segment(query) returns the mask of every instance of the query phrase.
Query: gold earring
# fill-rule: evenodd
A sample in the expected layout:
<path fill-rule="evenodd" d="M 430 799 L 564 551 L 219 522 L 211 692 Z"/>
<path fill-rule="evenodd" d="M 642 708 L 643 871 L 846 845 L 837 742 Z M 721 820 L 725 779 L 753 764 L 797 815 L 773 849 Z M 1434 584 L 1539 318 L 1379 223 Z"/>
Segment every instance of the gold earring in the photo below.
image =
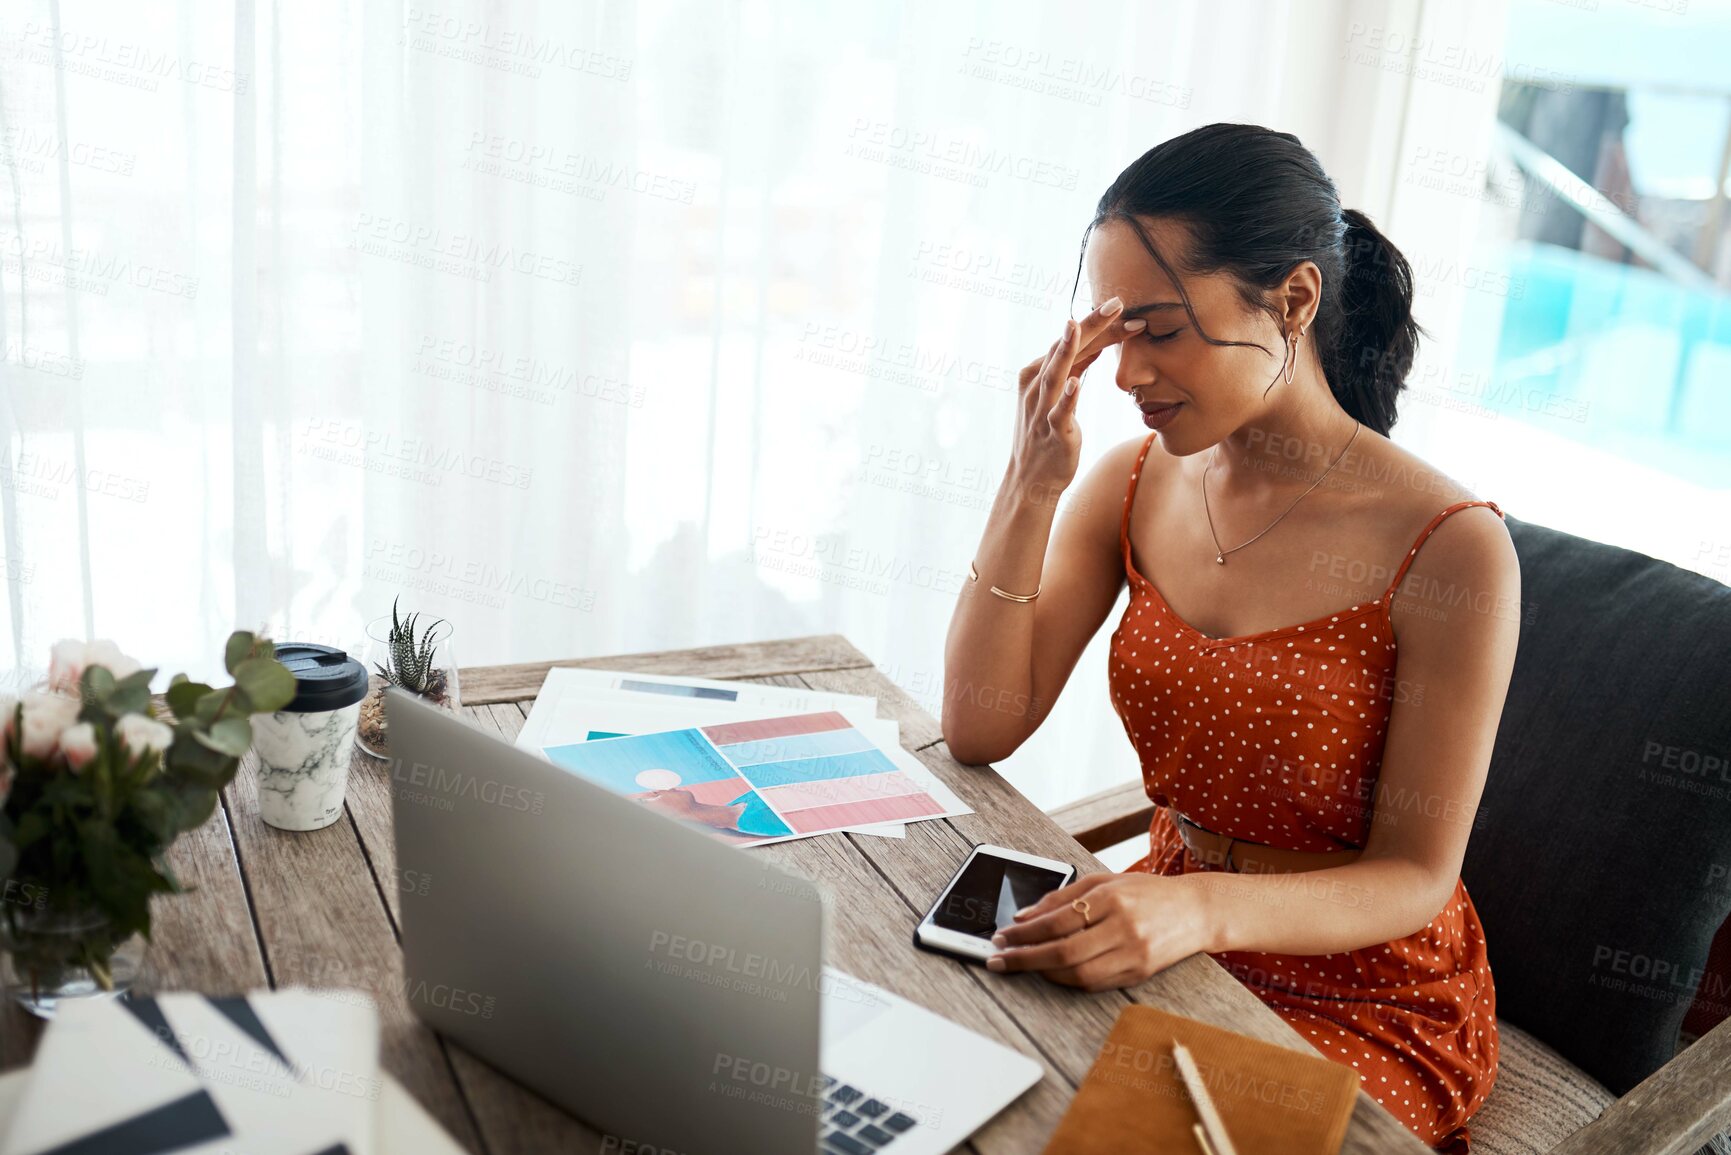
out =
<path fill-rule="evenodd" d="M 1298 338 L 1295 333 L 1290 340 L 1291 357 L 1284 375 L 1285 382 L 1289 385 L 1293 382 L 1296 367 Z"/>

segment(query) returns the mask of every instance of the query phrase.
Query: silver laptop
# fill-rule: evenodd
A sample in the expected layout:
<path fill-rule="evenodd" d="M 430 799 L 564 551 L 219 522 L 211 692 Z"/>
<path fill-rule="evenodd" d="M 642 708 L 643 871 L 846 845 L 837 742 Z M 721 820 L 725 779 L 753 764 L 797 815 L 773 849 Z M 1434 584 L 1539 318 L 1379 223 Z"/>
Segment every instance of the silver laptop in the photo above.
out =
<path fill-rule="evenodd" d="M 615 1151 L 662 1150 L 688 1155 L 830 1152 L 929 1155 L 949 1150 L 1042 1077 L 1036 1061 L 822 963 L 826 909 L 815 886 L 749 849 L 728 846 L 393 688 L 386 697 L 406 1001 L 424 1022 L 603 1132 Z M 912 951 L 904 927 L 884 927 L 885 942 Z"/>

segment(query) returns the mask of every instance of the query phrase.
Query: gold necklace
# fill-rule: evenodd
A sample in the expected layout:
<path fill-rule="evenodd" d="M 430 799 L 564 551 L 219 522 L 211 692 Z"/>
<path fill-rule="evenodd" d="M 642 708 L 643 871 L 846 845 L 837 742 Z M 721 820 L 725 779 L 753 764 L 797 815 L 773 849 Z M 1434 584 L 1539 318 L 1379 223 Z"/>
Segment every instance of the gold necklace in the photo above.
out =
<path fill-rule="evenodd" d="M 1205 507 L 1212 536 L 1217 548 L 1216 563 L 1224 565 L 1227 554 L 1244 548 L 1268 532 L 1281 520 L 1306 496 L 1313 491 L 1341 460 L 1355 439 L 1361 425 L 1355 420 L 1355 430 L 1346 445 L 1326 470 L 1267 527 L 1247 541 L 1231 549 L 1222 549 L 1213 523 L 1207 495 L 1206 482 L 1208 471 L 1212 466 L 1212 453 L 1209 464 L 1205 467 L 1202 484 Z"/>

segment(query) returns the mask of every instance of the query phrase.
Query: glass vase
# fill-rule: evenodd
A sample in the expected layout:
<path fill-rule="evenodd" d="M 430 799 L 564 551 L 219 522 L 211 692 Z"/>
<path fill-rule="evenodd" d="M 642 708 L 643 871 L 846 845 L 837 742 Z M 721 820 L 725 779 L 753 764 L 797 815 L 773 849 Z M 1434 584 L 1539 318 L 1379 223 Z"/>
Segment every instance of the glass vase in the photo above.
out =
<path fill-rule="evenodd" d="M 380 673 L 381 667 L 392 672 L 398 689 L 415 694 L 430 705 L 455 713 L 461 705 L 458 667 L 454 652 L 452 623 L 438 620 L 423 634 L 418 617 L 416 623 L 416 641 L 431 638 L 431 671 L 424 685 L 404 684 L 409 671 L 398 669 L 394 663 L 390 642 L 392 616 L 384 615 L 368 623 L 366 663 L 369 676 L 369 690 L 362 702 L 355 740 L 358 748 L 376 758 L 386 759 L 390 757 L 384 706 L 384 690 L 394 682 Z"/>
<path fill-rule="evenodd" d="M 69 1000 L 118 997 L 132 988 L 140 969 L 145 945 L 141 935 L 133 934 L 119 942 L 107 916 L 93 909 L 25 908 L 0 912 L 0 982 L 11 999 L 33 1015 L 51 1020 L 61 1004 Z"/>

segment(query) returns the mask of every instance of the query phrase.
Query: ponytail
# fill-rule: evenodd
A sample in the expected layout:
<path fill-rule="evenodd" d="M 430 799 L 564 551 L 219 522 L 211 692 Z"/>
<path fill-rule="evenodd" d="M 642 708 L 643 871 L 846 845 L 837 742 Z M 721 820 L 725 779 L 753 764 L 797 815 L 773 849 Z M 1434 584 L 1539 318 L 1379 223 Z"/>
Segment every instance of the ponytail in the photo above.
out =
<path fill-rule="evenodd" d="M 1360 211 L 1342 209 L 1337 190 L 1315 156 L 1295 136 L 1256 125 L 1217 123 L 1197 128 L 1156 145 L 1126 168 L 1100 198 L 1090 230 L 1109 219 L 1124 219 L 1174 283 L 1197 334 L 1212 345 L 1260 344 L 1220 340 L 1202 331 L 1175 269 L 1159 252 L 1137 218 L 1169 218 L 1182 222 L 1191 239 L 1183 271 L 1205 273 L 1223 270 L 1235 275 L 1246 305 L 1274 312 L 1266 295 L 1304 261 L 1314 262 L 1322 274 L 1321 299 L 1314 323 L 1320 363 L 1336 399 L 1350 416 L 1386 436 L 1396 421 L 1396 402 L 1415 357 L 1420 330 L 1412 316 L 1413 280 L 1409 263 Z"/>
<path fill-rule="evenodd" d="M 1318 312 L 1318 343 L 1323 369 L 1338 402 L 1350 415 L 1385 437 L 1396 421 L 1396 401 L 1414 362 L 1421 330 L 1412 315 L 1413 283 L 1409 262 L 1362 212 L 1343 210 L 1342 265 L 1337 308 Z"/>

